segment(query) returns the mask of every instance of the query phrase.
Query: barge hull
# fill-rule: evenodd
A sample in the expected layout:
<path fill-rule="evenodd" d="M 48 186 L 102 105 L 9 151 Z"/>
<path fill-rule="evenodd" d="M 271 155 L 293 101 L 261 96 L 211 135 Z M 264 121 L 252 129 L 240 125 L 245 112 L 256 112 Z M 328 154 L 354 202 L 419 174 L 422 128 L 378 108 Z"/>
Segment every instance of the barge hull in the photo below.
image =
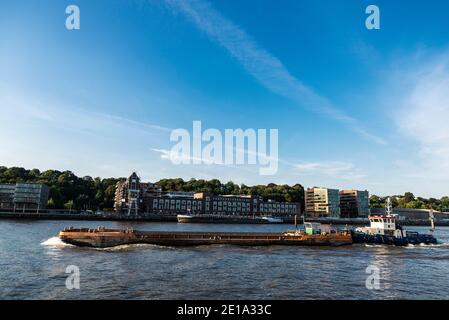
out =
<path fill-rule="evenodd" d="M 62 241 L 69 244 L 80 246 L 85 246 L 101 248 L 132 244 L 150 244 L 164 246 L 189 246 L 212 245 L 221 245 L 226 244 L 244 246 L 268 246 L 272 245 L 305 246 L 336 246 L 352 244 L 352 236 L 348 234 L 309 235 L 301 233 L 294 234 L 290 233 L 210 233 L 188 232 L 144 232 L 121 230 L 91 230 L 77 229 L 75 230 L 65 230 L 60 232 L 59 236 Z"/>

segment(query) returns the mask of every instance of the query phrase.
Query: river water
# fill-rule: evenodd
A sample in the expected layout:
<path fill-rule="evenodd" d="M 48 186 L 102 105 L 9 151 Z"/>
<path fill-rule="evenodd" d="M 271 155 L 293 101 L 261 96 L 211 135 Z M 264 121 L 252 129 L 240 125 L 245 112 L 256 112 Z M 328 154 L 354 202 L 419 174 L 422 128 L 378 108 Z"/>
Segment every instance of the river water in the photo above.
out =
<path fill-rule="evenodd" d="M 137 230 L 278 232 L 294 228 L 287 225 L 230 225 L 208 224 L 144 223 L 73 221 L 38 221 L 0 220 L 0 299 L 449 299 L 449 227 L 437 228 L 435 235 L 441 243 L 430 246 L 391 247 L 380 245 L 357 245 L 341 247 L 237 247 L 228 245 L 179 248 L 144 245 L 135 245 L 104 249 L 80 248 L 61 243 L 56 236 L 61 229 L 67 226 L 84 227 L 103 226 L 117 228 L 132 227 Z M 78 266 L 80 289 L 66 289 L 67 266 Z M 427 227 L 411 227 L 406 229 L 427 232 Z M 379 283 L 373 280 L 375 270 L 379 271 Z"/>

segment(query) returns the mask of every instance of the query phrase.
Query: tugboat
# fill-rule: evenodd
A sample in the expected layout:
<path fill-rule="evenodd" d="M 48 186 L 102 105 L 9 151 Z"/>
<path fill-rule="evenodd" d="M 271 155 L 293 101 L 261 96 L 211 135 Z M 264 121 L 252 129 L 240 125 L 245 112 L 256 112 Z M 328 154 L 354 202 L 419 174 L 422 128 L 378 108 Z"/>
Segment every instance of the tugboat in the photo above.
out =
<path fill-rule="evenodd" d="M 360 227 L 351 231 L 353 243 L 382 244 L 401 246 L 405 246 L 409 244 L 433 244 L 437 243 L 437 239 L 431 234 L 420 234 L 417 232 L 405 231 L 397 222 L 398 215 L 393 214 L 393 209 L 391 200 L 388 196 L 386 203 L 386 215 L 369 215 L 370 227 Z M 431 222 L 433 226 L 433 215 L 430 215 Z"/>

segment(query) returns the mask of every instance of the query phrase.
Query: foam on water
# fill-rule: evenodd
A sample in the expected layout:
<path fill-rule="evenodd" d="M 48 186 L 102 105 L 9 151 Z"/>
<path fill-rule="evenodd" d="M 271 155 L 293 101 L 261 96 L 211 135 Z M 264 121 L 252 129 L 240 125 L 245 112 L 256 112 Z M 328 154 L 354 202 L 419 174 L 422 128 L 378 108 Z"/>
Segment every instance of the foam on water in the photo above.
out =
<path fill-rule="evenodd" d="M 69 247 L 74 246 L 63 242 L 59 237 L 55 236 L 50 238 L 45 241 L 44 241 L 40 244 L 44 246 L 55 247 Z"/>
<path fill-rule="evenodd" d="M 387 246 L 383 244 L 369 244 L 365 243 L 364 246 L 367 247 L 371 247 L 375 248 Z"/>
<path fill-rule="evenodd" d="M 100 248 L 84 247 L 82 248 L 100 251 L 124 251 L 138 249 L 146 249 L 161 248 L 169 250 L 172 250 L 176 248 L 166 246 L 162 246 L 149 244 L 129 244 L 125 245 L 121 245 L 113 247 L 104 248 Z M 41 241 L 41 245 L 49 247 L 57 248 L 70 247 L 77 247 L 74 245 L 68 244 L 63 242 L 59 237 L 52 237 L 42 242 Z"/>
<path fill-rule="evenodd" d="M 400 246 L 398 247 L 409 249 L 421 249 L 440 248 L 449 247 L 449 243 L 445 243 L 427 244 L 422 243 L 418 244 L 408 244 L 405 246 Z M 364 244 L 365 247 L 370 248 L 389 247 L 395 247 L 397 246 L 385 244 Z"/>
<path fill-rule="evenodd" d="M 418 249 L 435 248 L 440 248 L 449 247 L 449 243 L 445 243 L 427 244 L 421 243 L 416 245 L 412 244 L 408 244 L 405 248 L 410 249 L 414 249 L 414 248 Z"/>
<path fill-rule="evenodd" d="M 113 247 L 101 248 L 92 248 L 92 249 L 100 251 L 107 251 L 111 252 L 120 251 L 125 251 L 137 249 L 158 249 L 158 248 L 171 250 L 169 249 L 174 249 L 176 248 L 166 246 L 162 246 L 150 244 L 128 244 L 126 245 L 121 245 Z"/>

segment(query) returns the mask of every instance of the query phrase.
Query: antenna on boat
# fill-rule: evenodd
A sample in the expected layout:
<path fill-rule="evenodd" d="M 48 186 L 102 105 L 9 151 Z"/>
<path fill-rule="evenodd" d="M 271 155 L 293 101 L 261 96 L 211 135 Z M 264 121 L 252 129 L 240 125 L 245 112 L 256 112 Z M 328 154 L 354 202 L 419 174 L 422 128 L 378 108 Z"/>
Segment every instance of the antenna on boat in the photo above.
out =
<path fill-rule="evenodd" d="M 297 215 L 294 216 L 295 230 L 297 230 Z"/>
<path fill-rule="evenodd" d="M 393 205 L 391 199 L 391 197 L 387 197 L 386 202 L 386 208 L 385 213 L 386 211 L 386 216 L 392 216 L 393 214 Z"/>

